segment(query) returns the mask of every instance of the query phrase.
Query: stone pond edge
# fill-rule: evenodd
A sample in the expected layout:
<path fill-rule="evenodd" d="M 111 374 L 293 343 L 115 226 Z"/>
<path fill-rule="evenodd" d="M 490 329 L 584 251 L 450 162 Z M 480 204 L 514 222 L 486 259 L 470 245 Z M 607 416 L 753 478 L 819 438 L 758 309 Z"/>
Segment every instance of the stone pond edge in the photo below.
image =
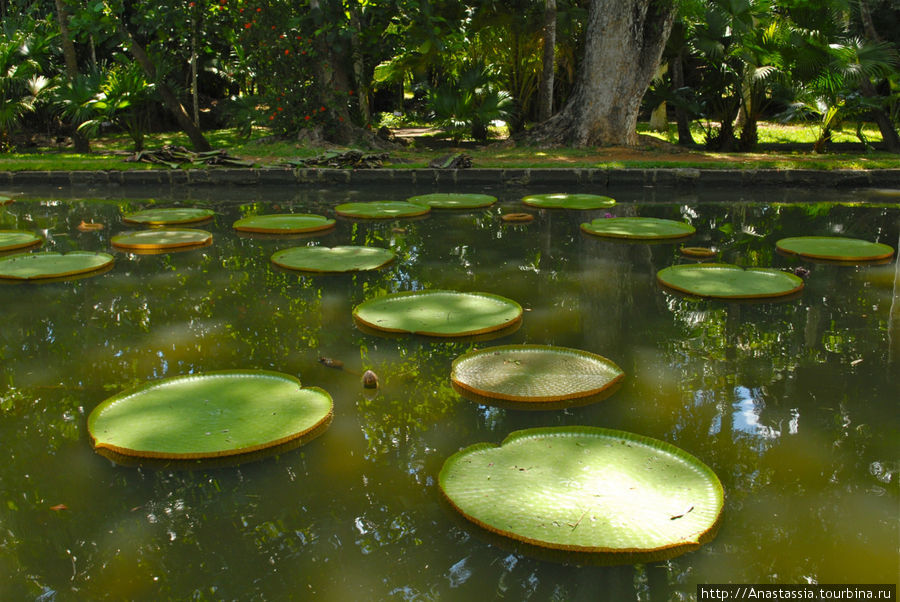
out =
<path fill-rule="evenodd" d="M 900 188 L 900 169 L 862 170 L 697 169 L 691 168 L 611 169 L 579 168 L 457 169 L 354 169 L 222 168 L 193 170 L 65 171 L 0 171 L 0 189 L 34 185 L 66 187 L 123 186 L 158 186 L 181 187 L 208 186 L 317 186 L 346 185 L 465 186 L 519 187 L 526 186 L 576 186 L 602 189 L 621 186 L 643 186 L 687 188 L 750 186 L 763 187 L 855 188 L 868 187 Z"/>

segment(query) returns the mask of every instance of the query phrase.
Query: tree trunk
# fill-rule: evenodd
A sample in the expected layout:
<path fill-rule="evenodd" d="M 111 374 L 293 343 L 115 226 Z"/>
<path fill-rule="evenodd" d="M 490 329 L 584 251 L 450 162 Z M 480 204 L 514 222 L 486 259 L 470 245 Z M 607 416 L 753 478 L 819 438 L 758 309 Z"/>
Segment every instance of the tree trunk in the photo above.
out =
<path fill-rule="evenodd" d="M 66 66 L 66 73 L 70 82 L 75 80 L 79 74 L 76 51 L 68 29 L 68 14 L 61 0 L 55 0 L 55 4 L 59 26 L 61 42 Z M 75 151 L 79 153 L 91 153 L 90 144 L 88 138 L 73 128 L 72 138 Z"/>
<path fill-rule="evenodd" d="M 884 147 L 890 152 L 900 153 L 900 139 L 889 115 L 881 108 L 871 110 L 874 119 L 882 135 Z M 875 28 L 871 13 L 866 0 L 859 0 L 860 17 L 867 37 L 878 43 L 881 39 Z M 866 76 L 863 76 L 860 86 L 861 92 L 865 98 L 876 98 L 880 96 L 875 87 Z"/>
<path fill-rule="evenodd" d="M 142 68 L 150 81 L 156 82 L 156 87 L 164 104 L 174 117 L 180 128 L 189 138 L 194 149 L 199 152 L 211 150 L 211 147 L 199 128 L 193 121 L 183 105 L 168 85 L 162 81 L 157 81 L 157 72 L 155 66 L 143 47 L 139 44 L 125 25 L 121 17 L 116 17 L 117 25 L 121 35 L 127 40 L 130 53 Z"/>
<path fill-rule="evenodd" d="M 555 67 L 555 54 L 557 9 L 555 0 L 545 0 L 545 6 L 542 36 L 543 45 L 542 60 L 542 71 L 538 103 L 538 120 L 542 122 L 547 120 L 553 115 L 553 98 Z"/>
<path fill-rule="evenodd" d="M 369 89 L 366 80 L 365 74 L 364 51 L 361 46 L 360 37 L 362 30 L 360 19 L 358 4 L 353 2 L 350 11 L 350 23 L 352 30 L 352 50 L 354 79 L 356 87 L 356 95 L 359 111 L 359 115 L 365 125 L 371 123 L 371 114 L 369 102 Z"/>
<path fill-rule="evenodd" d="M 578 147 L 598 145 L 636 145 L 638 141 L 636 126 L 641 100 L 656 71 L 675 16 L 675 4 L 667 0 L 592 0 L 589 9 L 584 56 L 580 66 L 572 94 L 560 112 L 531 131 L 525 140 L 539 144 L 565 144 Z"/>
<path fill-rule="evenodd" d="M 333 48 L 326 43 L 324 35 L 315 35 L 314 46 L 319 58 L 315 63 L 315 78 L 318 100 L 322 107 L 331 108 L 324 117 L 323 135 L 326 140 L 340 144 L 349 144 L 353 139 L 353 129 L 351 125 L 347 101 L 349 79 L 343 64 L 344 57 L 333 52 Z M 310 0 L 309 5 L 314 22 L 319 29 L 326 24 L 319 0 Z"/>
<path fill-rule="evenodd" d="M 684 146 L 695 146 L 696 142 L 693 138 L 690 128 L 690 121 L 688 117 L 687 112 L 683 107 L 677 104 L 675 108 L 675 115 L 678 134 L 678 144 Z M 682 48 L 677 55 L 670 62 L 670 70 L 673 92 L 677 93 L 677 91 L 685 87 L 684 76 L 684 68 L 683 61 L 684 49 Z"/>

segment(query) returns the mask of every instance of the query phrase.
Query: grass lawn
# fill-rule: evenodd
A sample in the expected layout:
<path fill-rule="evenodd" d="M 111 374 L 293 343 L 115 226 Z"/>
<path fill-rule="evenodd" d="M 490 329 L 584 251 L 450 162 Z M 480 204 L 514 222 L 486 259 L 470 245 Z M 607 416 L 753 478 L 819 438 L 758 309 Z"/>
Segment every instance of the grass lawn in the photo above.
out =
<path fill-rule="evenodd" d="M 679 147 L 670 143 L 677 140 L 673 123 L 668 132 L 652 132 L 644 124 L 639 129 L 643 141 L 637 148 L 601 147 L 582 149 L 515 146 L 502 140 L 483 145 L 466 142 L 455 143 L 439 132 L 417 132 L 409 146 L 401 146 L 389 151 L 388 168 L 425 168 L 432 159 L 453 152 L 464 152 L 473 158 L 473 167 L 492 168 L 664 168 L 668 167 L 734 169 L 873 169 L 900 168 L 900 155 L 876 151 L 866 151 L 855 135 L 855 127 L 848 126 L 834 134 L 835 150 L 821 154 L 810 151 L 818 132 L 810 126 L 761 123 L 759 129 L 760 150 L 750 153 L 725 153 Z M 111 135 L 92 140 L 92 154 L 77 154 L 58 147 L 35 148 L 26 152 L 0 154 L 0 171 L 35 170 L 102 170 L 167 169 L 156 165 L 123 161 L 130 154 L 131 140 L 125 135 Z M 213 149 L 227 149 L 232 156 L 252 161 L 260 167 L 273 166 L 284 160 L 315 156 L 325 150 L 301 145 L 291 140 L 275 139 L 264 129 L 255 130 L 249 138 L 241 138 L 233 128 L 206 132 Z M 146 149 L 157 149 L 167 144 L 190 147 L 186 137 L 178 132 L 148 135 Z M 863 129 L 864 136 L 873 143 L 881 141 L 878 131 L 869 127 Z M 701 130 L 696 129 L 695 139 L 702 140 Z"/>

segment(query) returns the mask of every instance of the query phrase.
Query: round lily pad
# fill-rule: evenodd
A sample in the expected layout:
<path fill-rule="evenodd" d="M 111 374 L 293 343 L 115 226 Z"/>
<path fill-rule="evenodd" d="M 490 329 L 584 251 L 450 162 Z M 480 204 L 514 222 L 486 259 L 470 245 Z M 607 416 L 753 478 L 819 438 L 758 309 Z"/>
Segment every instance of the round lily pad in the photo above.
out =
<path fill-rule="evenodd" d="M 439 486 L 450 503 L 466 518 L 492 532 L 531 544 L 553 549 L 602 554 L 629 562 L 662 560 L 693 550 L 713 538 L 723 509 L 724 496 L 721 483 L 712 470 L 690 454 L 668 443 L 626 432 L 593 427 L 551 427 L 517 431 L 508 436 L 499 447 L 482 442 L 461 450 L 446 460 L 439 475 Z"/>
<path fill-rule="evenodd" d="M 434 193 L 430 194 L 415 196 L 406 200 L 409 202 L 415 204 L 428 206 L 434 209 L 465 209 L 486 207 L 494 204 L 498 199 L 494 196 L 483 194 L 445 193 Z"/>
<path fill-rule="evenodd" d="M 83 251 L 73 251 L 65 254 L 53 252 L 23 253 L 0 258 L 0 278 L 19 280 L 34 280 L 60 278 L 93 272 L 101 270 L 112 265 L 114 261 L 114 257 L 106 253 Z"/>
<path fill-rule="evenodd" d="M 598 218 L 589 223 L 581 223 L 581 229 L 588 234 L 605 237 L 646 240 L 671 239 L 686 237 L 694 234 L 695 228 L 688 223 L 665 219 L 645 217 L 617 217 L 615 218 Z"/>
<path fill-rule="evenodd" d="M 335 211 L 339 216 L 369 219 L 383 219 L 413 217 L 427 214 L 432 209 L 428 206 L 402 201 L 374 201 L 372 202 L 354 202 L 342 204 L 335 207 Z"/>
<path fill-rule="evenodd" d="M 785 253 L 794 254 L 809 258 L 838 261 L 857 261 L 861 262 L 888 259 L 893 256 L 894 249 L 888 245 L 854 238 L 827 236 L 802 236 L 782 239 L 776 242 L 776 248 Z"/>
<path fill-rule="evenodd" d="M 121 234 L 111 237 L 111 243 L 113 247 L 126 250 L 165 250 L 199 246 L 211 244 L 212 234 L 202 230 L 182 228 L 172 228 L 174 229 L 148 230 Z"/>
<path fill-rule="evenodd" d="M 511 213 L 506 213 L 501 215 L 501 220 L 505 222 L 512 223 L 517 223 L 530 222 L 534 220 L 534 216 L 529 213 L 513 212 Z"/>
<path fill-rule="evenodd" d="M 321 231 L 333 228 L 336 220 L 315 214 L 297 214 L 275 214 L 251 216 L 235 221 L 233 226 L 236 231 L 269 234 L 292 234 Z"/>
<path fill-rule="evenodd" d="M 0 252 L 4 252 L 36 246 L 43 242 L 43 238 L 29 231 L 13 230 L 0 230 Z"/>
<path fill-rule="evenodd" d="M 591 194 L 572 194 L 555 193 L 551 194 L 542 194 L 526 196 L 522 200 L 526 205 L 543 208 L 552 208 L 586 210 L 608 208 L 615 205 L 616 201 L 610 197 Z"/>
<path fill-rule="evenodd" d="M 11 197 L 4 195 L 0 195 L 0 206 L 2 206 L 13 202 L 13 200 Z"/>
<path fill-rule="evenodd" d="M 194 208 L 156 208 L 141 211 L 123 216 L 123 221 L 127 223 L 134 223 L 148 225 L 173 225 L 203 222 L 211 219 L 214 215 L 214 211 L 208 209 Z"/>
<path fill-rule="evenodd" d="M 594 396 L 618 383 L 624 376 L 624 372 L 613 362 L 604 357 L 581 350 L 543 345 L 512 345 L 483 349 L 464 354 L 453 361 L 451 372 L 451 382 L 463 390 L 485 397 L 510 401 L 529 402 L 553 402 Z"/>
<path fill-rule="evenodd" d="M 680 248 L 680 252 L 683 256 L 699 259 L 706 259 L 715 256 L 716 252 L 712 249 L 705 247 L 688 246 Z"/>
<path fill-rule="evenodd" d="M 769 268 L 743 268 L 735 265 L 711 263 L 709 264 L 686 264 L 670 266 L 659 271 L 657 277 L 660 283 L 670 288 L 686 293 L 703 297 L 730 299 L 770 298 L 783 296 L 798 292 L 805 286 L 801 277 L 780 270 Z"/>
<path fill-rule="evenodd" d="M 266 371 L 224 371 L 163 379 L 116 395 L 100 403 L 88 416 L 88 428 L 94 448 L 134 457 L 180 459 L 209 458 L 242 454 L 287 443 L 315 430 L 332 419 L 333 403 L 329 394 L 318 388 L 302 388 L 299 380 L 289 375 Z"/>
<path fill-rule="evenodd" d="M 304 247 L 295 247 L 279 251 L 272 255 L 271 260 L 274 264 L 287 269 L 316 272 L 343 272 L 367 270 L 373 270 L 383 266 L 392 261 L 396 255 L 390 250 L 381 248 L 358 246 L 340 246 L 331 248 L 318 246 L 308 246 Z"/>
<path fill-rule="evenodd" d="M 379 331 L 400 332 L 446 337 L 469 336 L 500 330 L 518 323 L 521 319 L 523 309 L 519 304 L 507 298 L 486 293 L 470 293 L 442 290 L 397 293 L 368 300 L 355 307 L 353 317 L 363 325 Z"/>

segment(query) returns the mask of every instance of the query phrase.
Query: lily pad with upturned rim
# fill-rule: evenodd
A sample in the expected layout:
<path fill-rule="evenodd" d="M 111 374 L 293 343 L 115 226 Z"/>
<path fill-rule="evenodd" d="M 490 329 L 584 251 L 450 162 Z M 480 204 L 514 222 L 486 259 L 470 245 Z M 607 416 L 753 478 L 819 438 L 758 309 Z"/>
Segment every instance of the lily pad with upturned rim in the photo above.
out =
<path fill-rule="evenodd" d="M 85 251 L 74 251 L 64 254 L 48 251 L 33 253 L 22 253 L 0 258 L 0 278 L 16 280 L 37 280 L 62 278 L 99 271 L 114 264 L 114 257 L 105 253 Z"/>
<path fill-rule="evenodd" d="M 695 228 L 688 223 L 665 219 L 646 217 L 616 217 L 596 219 L 589 223 L 581 223 L 581 230 L 594 236 L 641 240 L 654 240 L 683 238 L 695 234 Z"/>
<path fill-rule="evenodd" d="M 533 402 L 538 406 L 543 402 L 554 402 L 594 396 L 618 383 L 625 376 L 621 368 L 607 358 L 581 350 L 543 345 L 512 345 L 488 348 L 467 353 L 453 360 L 450 379 L 455 386 L 480 396 L 508 401 Z"/>
<path fill-rule="evenodd" d="M 606 196 L 590 194 L 575 194 L 553 193 L 551 194 L 542 194 L 526 196 L 522 200 L 526 205 L 543 208 L 561 209 L 589 210 L 613 207 L 616 203 L 615 199 Z"/>
<path fill-rule="evenodd" d="M 463 337 L 498 331 L 514 325 L 521 320 L 523 308 L 516 302 L 501 296 L 487 293 L 475 293 L 441 290 L 428 290 L 392 294 L 364 301 L 353 310 L 354 319 L 368 328 L 391 333 L 401 332 L 442 337 Z"/>
<path fill-rule="evenodd" d="M 497 202 L 497 197 L 485 194 L 463 193 L 433 193 L 411 197 L 406 201 L 414 204 L 428 206 L 434 209 L 467 209 L 487 207 Z"/>
<path fill-rule="evenodd" d="M 686 247 L 681 247 L 679 250 L 682 255 L 696 259 L 707 259 L 715 256 L 716 252 L 712 248 L 693 246 Z"/>
<path fill-rule="evenodd" d="M 513 432 L 498 447 L 484 442 L 463 449 L 446 460 L 439 474 L 439 486 L 451 505 L 465 517 L 488 531 L 544 548 L 608 555 L 614 564 L 616 557 L 628 562 L 664 560 L 695 549 L 713 537 L 720 520 L 724 499 L 723 487 L 714 472 L 697 458 L 670 444 L 632 433 L 593 427 L 547 427 Z"/>
<path fill-rule="evenodd" d="M 156 208 L 141 211 L 123 216 L 123 222 L 148 225 L 173 225 L 204 222 L 213 218 L 215 212 L 209 209 L 195 208 Z"/>
<path fill-rule="evenodd" d="M 403 201 L 371 201 L 369 202 L 353 202 L 341 204 L 335 207 L 336 214 L 345 217 L 368 219 L 384 219 L 414 217 L 424 215 L 431 211 L 431 207 Z"/>
<path fill-rule="evenodd" d="M 777 241 L 776 246 L 781 252 L 817 259 L 846 262 L 864 262 L 888 259 L 894 255 L 894 249 L 888 245 L 855 238 L 830 236 L 804 236 L 785 238 Z"/>
<path fill-rule="evenodd" d="M 663 285 L 675 290 L 696 296 L 726 299 L 756 299 L 773 298 L 790 295 L 801 291 L 804 287 L 803 279 L 793 274 L 771 268 L 743 268 L 739 266 L 728 264 L 708 263 L 710 264 L 683 264 L 667 267 L 657 272 L 657 279 Z"/>
<path fill-rule="evenodd" d="M 388 249 L 359 246 L 342 246 L 332 247 L 309 246 L 305 247 L 294 247 L 276 252 L 271 257 L 271 261 L 280 267 L 288 269 L 313 272 L 343 272 L 373 270 L 381 267 L 391 262 L 395 257 L 394 252 Z"/>
<path fill-rule="evenodd" d="M 285 444 L 315 430 L 332 418 L 333 404 L 330 394 L 318 388 L 303 388 L 296 377 L 276 372 L 254 370 L 250 371 L 226 371 L 176 377 L 150 383 L 111 397 L 97 406 L 88 416 L 88 428 L 94 448 L 133 457 L 181 459 L 210 458 L 245 454 Z"/>
<path fill-rule="evenodd" d="M 0 230 L 0 252 L 4 252 L 27 248 L 39 245 L 43 242 L 43 238 L 29 231 L 17 230 Z"/>
<path fill-rule="evenodd" d="M 212 234 L 202 230 L 182 228 L 171 228 L 173 229 L 149 230 L 125 233 L 113 236 L 110 241 L 113 247 L 124 250 L 163 250 L 202 246 L 210 244 L 212 240 Z"/>
<path fill-rule="evenodd" d="M 236 231 L 266 234 L 292 234 L 321 231 L 333 228 L 336 220 L 315 214 L 301 214 L 278 214 L 258 215 L 246 217 L 234 222 L 233 227 Z"/>

